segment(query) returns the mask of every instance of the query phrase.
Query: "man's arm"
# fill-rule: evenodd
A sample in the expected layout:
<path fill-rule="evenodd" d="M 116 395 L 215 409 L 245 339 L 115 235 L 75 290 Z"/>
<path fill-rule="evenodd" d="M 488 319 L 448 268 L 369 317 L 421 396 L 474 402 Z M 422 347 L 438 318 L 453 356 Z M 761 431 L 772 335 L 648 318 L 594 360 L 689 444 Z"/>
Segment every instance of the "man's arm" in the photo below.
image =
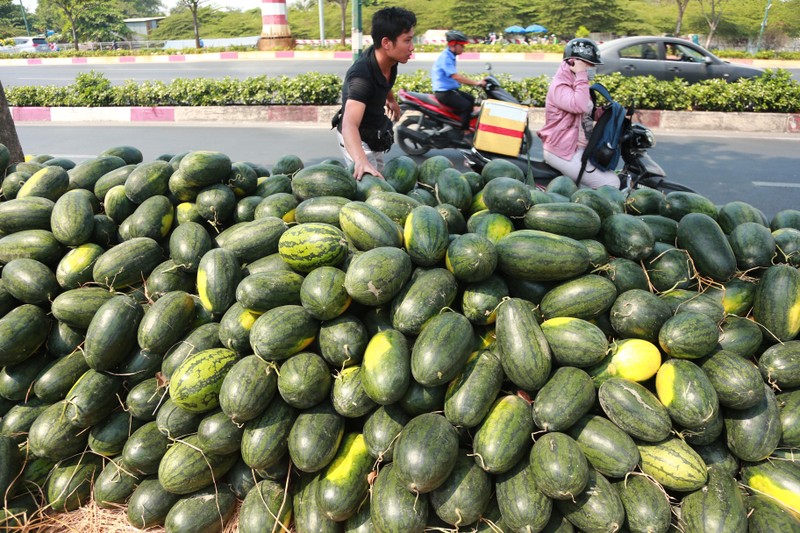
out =
<path fill-rule="evenodd" d="M 390 90 L 387 96 L 386 102 L 385 104 L 387 115 L 394 123 L 400 118 L 401 114 L 401 110 L 399 105 L 396 101 L 392 90 Z"/>
<path fill-rule="evenodd" d="M 370 164 L 363 149 L 359 129 L 362 120 L 366 109 L 366 104 L 352 99 L 348 99 L 345 105 L 344 112 L 342 118 L 342 136 L 344 140 L 345 149 L 354 162 L 354 177 L 359 181 L 365 173 L 382 177 L 378 170 Z"/>
<path fill-rule="evenodd" d="M 451 78 L 463 85 L 480 86 L 485 86 L 487 82 L 483 79 L 477 81 L 458 73 L 451 74 Z"/>

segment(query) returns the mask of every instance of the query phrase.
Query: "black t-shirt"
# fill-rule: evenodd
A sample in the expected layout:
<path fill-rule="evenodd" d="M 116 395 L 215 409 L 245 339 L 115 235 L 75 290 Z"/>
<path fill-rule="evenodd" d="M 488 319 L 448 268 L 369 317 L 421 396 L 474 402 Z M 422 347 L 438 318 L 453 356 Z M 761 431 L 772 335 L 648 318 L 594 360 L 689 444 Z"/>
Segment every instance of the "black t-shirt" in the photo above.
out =
<path fill-rule="evenodd" d="M 347 71 L 343 85 L 342 96 L 343 108 L 349 98 L 363 103 L 367 106 L 360 127 L 367 129 L 378 130 L 383 126 L 385 113 L 384 108 L 387 97 L 395 82 L 397 75 L 397 64 L 392 67 L 389 81 L 383 75 L 375 57 L 374 46 L 370 46 Z"/>

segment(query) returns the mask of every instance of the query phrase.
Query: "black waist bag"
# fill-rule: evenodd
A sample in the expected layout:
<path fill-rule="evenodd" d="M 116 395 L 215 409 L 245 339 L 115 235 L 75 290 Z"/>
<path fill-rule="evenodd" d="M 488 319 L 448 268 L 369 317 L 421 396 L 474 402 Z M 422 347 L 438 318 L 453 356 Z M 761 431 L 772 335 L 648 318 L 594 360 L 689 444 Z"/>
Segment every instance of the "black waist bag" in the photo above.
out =
<path fill-rule="evenodd" d="M 385 152 L 389 150 L 394 142 L 394 127 L 392 121 L 384 114 L 382 127 L 376 130 L 371 128 L 359 127 L 359 134 L 362 141 L 366 143 L 373 152 Z M 344 109 L 340 109 L 331 120 L 332 128 L 337 128 L 341 133 L 341 121 Z"/>
<path fill-rule="evenodd" d="M 385 152 L 390 149 L 394 142 L 394 130 L 392 121 L 388 117 L 384 115 L 383 125 L 378 129 L 374 129 L 358 128 L 362 141 L 366 143 L 373 152 Z"/>

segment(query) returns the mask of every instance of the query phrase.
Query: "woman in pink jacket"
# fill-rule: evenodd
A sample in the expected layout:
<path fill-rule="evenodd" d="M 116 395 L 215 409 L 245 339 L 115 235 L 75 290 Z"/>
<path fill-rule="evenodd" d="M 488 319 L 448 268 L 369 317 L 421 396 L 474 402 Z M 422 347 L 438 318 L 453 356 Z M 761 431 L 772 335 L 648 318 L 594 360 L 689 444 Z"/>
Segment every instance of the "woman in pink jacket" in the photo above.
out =
<path fill-rule="evenodd" d="M 548 89 L 545 107 L 545 126 L 538 131 L 538 136 L 542 139 L 544 152 L 544 161 L 563 174 L 577 181 L 581 166 L 581 157 L 591 135 L 594 122 L 592 117 L 593 105 L 589 90 L 589 70 L 602 63 L 597 45 L 590 39 L 578 38 L 570 41 L 565 47 L 564 58 Z M 593 188 L 609 185 L 619 189 L 620 181 L 615 172 L 596 169 L 589 161 L 581 179 L 581 184 Z"/>

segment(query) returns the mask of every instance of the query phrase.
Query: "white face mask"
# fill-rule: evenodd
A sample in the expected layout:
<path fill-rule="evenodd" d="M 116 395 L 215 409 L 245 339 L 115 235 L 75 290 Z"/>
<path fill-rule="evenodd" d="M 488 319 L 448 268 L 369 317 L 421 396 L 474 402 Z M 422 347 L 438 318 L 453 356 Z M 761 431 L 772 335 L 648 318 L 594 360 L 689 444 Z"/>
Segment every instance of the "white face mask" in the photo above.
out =
<path fill-rule="evenodd" d="M 596 74 L 596 67 L 589 67 L 591 68 L 587 69 L 587 75 L 589 80 L 593 80 L 595 78 Z"/>

